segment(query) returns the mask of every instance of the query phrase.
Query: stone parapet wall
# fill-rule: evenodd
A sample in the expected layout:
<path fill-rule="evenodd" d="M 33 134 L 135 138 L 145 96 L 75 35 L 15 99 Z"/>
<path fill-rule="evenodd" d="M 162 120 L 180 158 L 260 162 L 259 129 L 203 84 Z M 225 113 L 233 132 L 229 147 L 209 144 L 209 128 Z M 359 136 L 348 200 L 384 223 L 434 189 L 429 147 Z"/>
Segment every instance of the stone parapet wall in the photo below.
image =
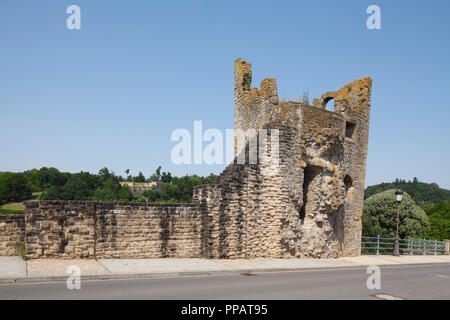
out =
<path fill-rule="evenodd" d="M 24 245 L 25 223 L 23 215 L 19 214 L 20 215 L 0 215 L 0 256 L 16 256 L 20 254 L 20 250 Z"/>
<path fill-rule="evenodd" d="M 272 180 L 265 179 L 258 165 L 250 165 L 230 164 L 218 178 L 215 184 L 201 186 L 194 189 L 194 200 L 201 204 L 205 213 L 204 220 L 204 231 L 205 255 L 212 258 L 249 258 L 262 257 L 279 258 L 283 256 L 280 228 L 282 207 L 278 205 L 278 195 L 281 191 L 277 186 L 280 180 L 278 176 Z M 273 183 L 270 189 L 265 185 Z M 269 191 L 271 193 L 264 193 L 260 190 Z"/>
<path fill-rule="evenodd" d="M 164 204 L 142 205 L 134 203 L 122 204 L 112 203 L 96 208 L 96 240 L 95 253 L 96 257 L 109 258 L 199 258 L 202 254 L 202 212 L 196 204 Z"/>
<path fill-rule="evenodd" d="M 71 201 L 27 201 L 25 205 L 25 231 L 26 253 L 28 258 L 153 258 L 176 257 L 199 257 L 202 253 L 202 239 L 201 235 L 202 217 L 201 211 L 196 204 L 152 204 L 105 202 Z"/>

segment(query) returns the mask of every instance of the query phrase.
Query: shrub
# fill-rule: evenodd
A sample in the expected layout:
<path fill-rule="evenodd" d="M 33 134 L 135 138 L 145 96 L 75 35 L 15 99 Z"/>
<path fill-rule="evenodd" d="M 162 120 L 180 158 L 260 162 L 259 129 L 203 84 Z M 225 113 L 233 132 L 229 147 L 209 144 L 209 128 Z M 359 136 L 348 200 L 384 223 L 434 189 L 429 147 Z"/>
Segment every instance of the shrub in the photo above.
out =
<path fill-rule="evenodd" d="M 397 204 L 395 196 L 395 190 L 391 189 L 374 195 L 364 201 L 364 207 L 362 219 L 363 227 L 363 236 L 377 236 L 378 234 L 384 237 L 395 237 L 396 231 L 397 208 Z M 399 234 L 400 238 L 411 237 L 417 237 L 424 236 L 426 228 L 429 224 L 429 219 L 424 210 L 417 206 L 410 196 L 405 192 L 403 195 L 403 199 L 400 205 L 400 213 Z"/>

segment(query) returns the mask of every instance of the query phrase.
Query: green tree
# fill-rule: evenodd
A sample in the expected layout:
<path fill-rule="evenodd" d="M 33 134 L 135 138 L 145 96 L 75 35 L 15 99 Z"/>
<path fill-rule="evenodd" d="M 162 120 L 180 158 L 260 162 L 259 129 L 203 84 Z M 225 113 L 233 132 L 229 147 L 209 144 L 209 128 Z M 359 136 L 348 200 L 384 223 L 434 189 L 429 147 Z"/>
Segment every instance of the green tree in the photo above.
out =
<path fill-rule="evenodd" d="M 40 169 L 40 170 L 42 178 L 42 183 L 43 189 L 45 185 L 50 186 L 63 186 L 67 181 L 67 177 L 58 170 L 59 169 L 53 168 L 48 168 L 44 167 Z"/>
<path fill-rule="evenodd" d="M 59 171 L 59 170 L 55 168 L 50 168 L 44 167 L 39 170 L 34 169 L 23 172 L 33 192 L 38 192 L 43 191 L 53 185 L 58 186 L 62 186 L 66 183 L 70 176 L 70 173 L 63 173 Z"/>
<path fill-rule="evenodd" d="M 156 190 L 148 190 L 143 193 L 143 196 L 147 198 L 148 202 L 158 202 L 161 197 L 160 193 Z"/>
<path fill-rule="evenodd" d="M 160 181 L 161 173 L 161 166 L 159 166 L 156 170 L 155 174 L 157 178 L 157 181 Z"/>
<path fill-rule="evenodd" d="M 426 237 L 437 240 L 450 239 L 450 200 L 445 200 L 434 204 L 430 204 L 424 205 L 422 207 L 430 218 L 430 224 L 426 230 Z"/>
<path fill-rule="evenodd" d="M 105 168 L 100 169 L 98 175 L 100 179 L 100 182 L 103 183 L 109 179 L 112 176 L 107 167 L 103 167 Z"/>
<path fill-rule="evenodd" d="M 119 199 L 119 193 L 121 190 L 121 186 L 117 178 L 114 174 L 110 173 L 107 168 L 102 168 L 99 172 L 98 176 L 100 181 L 100 185 L 95 191 L 93 195 L 92 200 L 99 201 L 114 201 Z"/>
<path fill-rule="evenodd" d="M 43 179 L 40 170 L 34 169 L 26 171 L 25 170 L 24 174 L 33 192 L 36 192 L 43 191 Z"/>
<path fill-rule="evenodd" d="M 141 182 L 146 182 L 146 178 L 145 177 L 142 173 L 143 172 L 139 172 L 138 176 L 136 176 L 133 180 L 134 182 L 143 183 Z"/>
<path fill-rule="evenodd" d="M 166 183 L 170 183 L 172 181 L 172 177 L 170 172 L 166 173 L 167 172 L 163 172 L 161 178 L 161 182 Z"/>
<path fill-rule="evenodd" d="M 395 237 L 396 231 L 397 205 L 394 188 L 374 195 L 364 201 L 364 206 L 362 219 L 363 229 L 363 236 L 377 236 L 378 234 L 384 237 Z M 417 237 L 424 236 L 426 228 L 429 224 L 429 218 L 423 210 L 415 204 L 414 200 L 405 191 L 400 207 L 400 215 L 399 234 L 400 238 L 411 237 Z"/>
<path fill-rule="evenodd" d="M 32 194 L 32 190 L 28 181 L 23 173 L 4 172 L 0 174 L 0 203 L 15 202 L 19 202 L 31 198 Z"/>
<path fill-rule="evenodd" d="M 96 189 L 102 186 L 102 178 L 96 175 L 93 175 L 88 172 L 79 172 L 81 173 L 72 174 L 68 180 L 63 186 L 53 185 L 48 188 L 48 190 L 41 195 L 41 199 L 46 200 L 90 200 L 93 196 Z"/>
<path fill-rule="evenodd" d="M 129 187 L 127 186 L 122 186 L 118 194 L 118 197 L 119 201 L 126 202 L 130 202 L 134 200 L 134 197 Z"/>
<path fill-rule="evenodd" d="M 117 195 L 113 190 L 106 188 L 100 188 L 96 189 L 92 197 L 92 200 L 95 201 L 113 201 L 117 200 Z"/>
<path fill-rule="evenodd" d="M 161 200 L 164 202 L 172 203 L 179 202 L 189 202 L 187 201 L 183 201 L 184 199 L 182 191 L 180 189 L 179 185 L 175 184 L 173 184 L 165 183 L 161 195 Z"/>
<path fill-rule="evenodd" d="M 38 189 L 43 190 L 43 182 L 46 181 L 46 190 L 41 194 L 40 199 L 45 200 L 84 200 L 107 201 L 146 201 L 141 197 L 135 198 L 128 187 L 122 187 L 119 182 L 124 180 L 122 177 L 118 177 L 106 167 L 99 170 L 98 174 L 91 174 L 87 172 L 82 172 L 73 174 L 69 173 L 62 173 L 54 168 L 43 168 L 39 170 L 34 169 L 26 172 L 26 183 L 33 189 Z M 193 188 L 198 185 L 211 183 L 215 180 L 216 176 L 212 174 L 207 177 L 201 177 L 196 175 L 179 177 L 173 177 L 170 172 L 163 172 L 161 176 L 161 167 L 158 167 L 155 173 L 148 179 L 151 181 L 162 181 L 164 185 L 161 193 L 156 190 L 148 191 L 143 195 L 151 202 L 165 202 L 169 203 L 192 202 Z M 128 176 L 127 181 L 145 182 L 145 177 L 140 171 L 137 177 Z M 11 192 L 2 192 L 0 197 L 4 197 Z"/>

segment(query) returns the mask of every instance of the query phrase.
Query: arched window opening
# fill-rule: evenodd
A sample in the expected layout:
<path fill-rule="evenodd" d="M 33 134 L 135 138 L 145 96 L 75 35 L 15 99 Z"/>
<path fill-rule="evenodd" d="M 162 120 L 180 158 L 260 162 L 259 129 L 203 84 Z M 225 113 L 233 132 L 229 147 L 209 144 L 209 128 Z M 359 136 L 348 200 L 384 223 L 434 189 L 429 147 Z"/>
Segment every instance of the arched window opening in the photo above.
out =
<path fill-rule="evenodd" d="M 330 111 L 335 111 L 334 99 L 333 97 L 329 97 L 325 99 L 324 98 L 323 104 L 323 108 Z"/>

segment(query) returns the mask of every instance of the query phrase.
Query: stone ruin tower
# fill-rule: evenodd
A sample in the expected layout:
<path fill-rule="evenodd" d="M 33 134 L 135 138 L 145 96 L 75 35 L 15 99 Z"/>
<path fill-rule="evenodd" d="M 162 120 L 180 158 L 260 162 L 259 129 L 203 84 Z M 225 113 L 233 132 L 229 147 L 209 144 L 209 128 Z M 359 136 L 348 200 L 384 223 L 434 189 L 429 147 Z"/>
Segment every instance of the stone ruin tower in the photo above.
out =
<path fill-rule="evenodd" d="M 293 101 L 283 102 L 279 101 L 275 79 L 263 79 L 259 88 L 251 88 L 252 71 L 251 64 L 241 59 L 236 59 L 234 67 L 234 87 L 235 161 L 227 167 L 214 184 L 199 187 L 194 190 L 194 201 L 201 204 L 204 211 L 203 236 L 203 247 L 207 256 L 227 258 L 262 257 L 302 257 L 325 258 L 359 255 L 361 243 L 361 223 L 367 154 L 372 80 L 368 77 L 349 83 L 337 91 L 324 93 L 319 99 L 314 99 L 313 105 Z M 258 154 L 269 154 L 276 148 L 278 152 L 277 170 L 267 170 L 274 163 L 250 162 L 249 157 L 251 141 L 259 141 L 262 131 L 267 132 L 267 146 L 262 150 L 257 143 Z M 334 98 L 334 112 L 325 109 L 326 104 Z M 256 130 L 256 137 L 242 134 L 252 129 Z M 239 156 L 245 156 L 245 164 L 239 163 Z M 272 132 L 278 128 L 278 142 Z M 246 141 L 244 149 L 238 141 Z"/>
<path fill-rule="evenodd" d="M 166 257 L 181 258 L 209 257 L 214 258 L 251 258 L 256 257 L 279 258 L 327 258 L 359 255 L 361 243 L 361 221 L 367 152 L 372 79 L 368 78 L 357 80 L 334 92 L 325 93 L 311 105 L 299 102 L 279 102 L 275 78 L 261 81 L 260 89 L 251 87 L 252 72 L 250 63 L 237 58 L 235 62 L 234 82 L 235 86 L 235 160 L 224 170 L 213 184 L 199 186 L 194 189 L 193 203 L 177 204 L 154 204 L 82 201 L 26 201 L 23 216 L 0 215 L 0 255 L 15 255 L 18 241 L 25 243 L 27 258 L 162 258 Z M 335 103 L 334 111 L 325 110 L 325 104 L 333 98 Z"/>

